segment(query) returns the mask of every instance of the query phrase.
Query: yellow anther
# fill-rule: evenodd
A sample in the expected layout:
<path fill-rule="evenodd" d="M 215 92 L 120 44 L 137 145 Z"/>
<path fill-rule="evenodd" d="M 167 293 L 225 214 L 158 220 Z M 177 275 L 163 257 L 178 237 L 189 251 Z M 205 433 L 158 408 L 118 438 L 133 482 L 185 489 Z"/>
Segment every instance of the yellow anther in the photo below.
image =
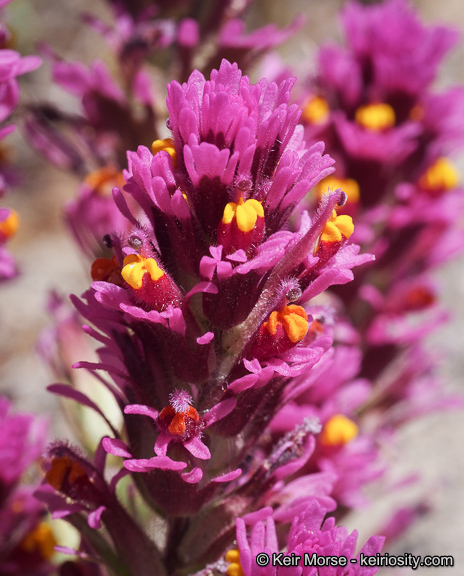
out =
<path fill-rule="evenodd" d="M 19 226 L 19 215 L 15 210 L 11 210 L 8 216 L 2 221 L 0 221 L 0 239 L 7 239 L 13 236 L 16 232 Z"/>
<path fill-rule="evenodd" d="M 287 336 L 291 342 L 295 344 L 301 341 L 307 333 L 309 327 L 307 313 L 301 306 L 295 305 L 288 305 L 281 312 L 273 311 L 265 325 L 270 334 L 274 336 L 276 333 L 278 324 L 282 325 Z"/>
<path fill-rule="evenodd" d="M 123 262 L 123 267 L 121 271 L 121 274 L 125 281 L 133 288 L 138 290 L 138 289 L 142 288 L 144 275 L 148 273 L 154 282 L 158 281 L 164 274 L 164 273 L 159 267 L 155 260 L 151 258 L 144 258 L 138 254 L 131 254 L 126 256 Z"/>
<path fill-rule="evenodd" d="M 230 565 L 227 570 L 226 573 L 227 576 L 245 576 L 241 566 L 240 561 L 240 550 L 229 550 L 225 556 L 225 560 L 230 563 Z"/>
<path fill-rule="evenodd" d="M 277 327 L 280 322 L 279 321 L 280 317 L 280 313 L 276 311 L 273 311 L 270 316 L 267 322 L 264 323 L 264 325 L 267 329 L 269 333 L 273 336 L 275 335 L 277 331 Z"/>
<path fill-rule="evenodd" d="M 162 151 L 167 152 L 171 156 L 174 166 L 176 165 L 176 151 L 174 147 L 174 142 L 170 137 L 165 139 L 159 139 L 155 140 L 152 144 L 152 151 L 154 155 Z"/>
<path fill-rule="evenodd" d="M 237 204 L 233 203 L 228 203 L 224 209 L 224 211 L 222 221 L 225 224 L 230 224 L 232 221 L 236 213 Z"/>
<path fill-rule="evenodd" d="M 315 96 L 307 101 L 303 106 L 302 111 L 302 115 L 301 117 L 304 122 L 312 124 L 322 124 L 328 120 L 330 112 L 329 106 L 327 102 L 323 97 L 319 96 Z"/>
<path fill-rule="evenodd" d="M 54 553 L 54 548 L 57 543 L 50 527 L 47 523 L 41 522 L 35 529 L 27 534 L 20 544 L 20 548 L 27 553 L 32 553 L 39 552 L 41 557 L 45 560 L 49 560 Z"/>
<path fill-rule="evenodd" d="M 245 232 L 250 232 L 255 226 L 258 217 L 264 218 L 264 211 L 261 203 L 254 199 L 249 199 L 245 201 L 241 198 L 237 204 L 232 202 L 227 204 L 224 210 L 222 221 L 225 224 L 230 224 L 235 216 L 237 225 L 240 231 Z"/>
<path fill-rule="evenodd" d="M 429 167 L 419 180 L 419 186 L 426 191 L 439 191 L 452 189 L 458 186 L 459 182 L 459 174 L 451 163 L 447 158 L 440 157 L 433 165 Z"/>
<path fill-rule="evenodd" d="M 323 445 L 336 447 L 345 445 L 358 435 L 358 427 L 352 420 L 341 414 L 337 414 L 329 419 L 324 426 L 320 438 Z"/>
<path fill-rule="evenodd" d="M 354 225 L 351 217 L 347 215 L 343 215 L 337 216 L 336 210 L 333 210 L 331 217 L 325 226 L 321 236 L 321 241 L 328 242 L 340 242 L 343 238 L 348 239 L 354 231 Z"/>
<path fill-rule="evenodd" d="M 355 203 L 358 202 L 360 195 L 360 191 L 358 183 L 354 179 L 348 178 L 338 178 L 334 176 L 328 176 L 319 183 L 317 187 L 320 196 L 327 192 L 329 189 L 333 191 L 341 188 L 347 195 L 347 202 Z"/>
<path fill-rule="evenodd" d="M 242 568 L 240 564 L 236 563 L 231 563 L 227 569 L 226 571 L 226 575 L 229 576 L 244 576 L 244 573 Z"/>
<path fill-rule="evenodd" d="M 392 107 L 385 103 L 377 103 L 375 104 L 370 104 L 359 107 L 356 111 L 355 116 L 356 122 L 368 130 L 377 131 L 382 131 L 390 128 L 394 125 L 396 120 L 394 111 Z"/>
<path fill-rule="evenodd" d="M 125 185 L 125 181 L 120 170 L 115 165 L 107 165 L 88 174 L 84 180 L 84 184 L 93 190 L 100 194 L 111 194 L 112 190 L 115 186 L 121 188 Z"/>

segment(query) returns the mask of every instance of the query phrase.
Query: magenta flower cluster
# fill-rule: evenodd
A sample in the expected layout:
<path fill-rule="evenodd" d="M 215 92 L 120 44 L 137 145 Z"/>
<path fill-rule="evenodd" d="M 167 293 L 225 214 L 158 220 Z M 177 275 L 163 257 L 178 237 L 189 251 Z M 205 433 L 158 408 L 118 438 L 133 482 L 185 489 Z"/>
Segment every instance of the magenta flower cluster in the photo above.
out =
<path fill-rule="evenodd" d="M 6 121 L 18 105 L 20 93 L 17 77 L 37 68 L 41 62 L 40 58 L 36 56 L 21 57 L 19 53 L 7 47 L 12 35 L 2 20 L 0 24 L 0 123 L 4 124 L 0 127 L 0 141 L 16 129 L 14 124 L 4 125 Z M 17 272 L 14 260 L 6 247 L 6 243 L 16 232 L 18 225 L 18 215 L 14 210 L 0 205 L 0 281 L 14 277 Z M 15 180 L 14 171 L 6 160 L 6 154 L 2 154 L 0 160 L 0 199 L 7 192 L 10 186 Z M 4 1 L 0 5 L 0 11 L 8 2 Z"/>
<path fill-rule="evenodd" d="M 234 539 L 235 519 L 272 503 L 274 519 L 285 524 L 320 498 L 326 512 L 334 509 L 333 499 L 305 489 L 318 475 L 304 473 L 297 486 L 286 482 L 307 464 L 315 448 L 314 434 L 321 430 L 316 418 L 309 417 L 279 440 L 269 443 L 266 424 L 279 415 L 291 394 L 311 387 L 310 370 L 331 346 L 330 329 L 319 331 L 318 310 L 309 301 L 331 284 L 343 284 L 352 278 L 351 267 L 372 260 L 370 255 L 358 255 L 358 246 L 346 243 L 354 228 L 350 216 L 337 216 L 337 210 L 347 199 L 341 190 L 325 195 L 314 214 L 303 213 L 297 232 L 285 229 L 307 191 L 332 172 L 332 159 L 324 154 L 321 142 L 307 148 L 299 124 L 300 108 L 289 104 L 291 82 L 251 84 L 236 66 L 224 60 L 208 81 L 196 71 L 185 84 L 168 84 L 168 124 L 173 139 L 154 142 L 152 151 L 143 146 L 128 154 L 128 170 L 123 171 L 125 186 L 113 189 L 114 203 L 127 221 L 126 232 L 108 233 L 104 241 L 112 257 L 98 258 L 92 265 L 93 284 L 81 299 L 72 298 L 79 312 L 94 327 L 85 330 L 101 343 L 98 363 L 80 362 L 75 367 L 91 371 L 106 370 L 115 383 L 107 383 L 124 415 L 124 434 L 113 428 L 114 438 L 104 437 L 93 465 L 68 445 L 54 444 L 46 455 L 48 487 L 42 495 L 56 515 L 84 513 L 93 529 L 105 524 L 115 542 L 130 531 L 134 546 L 118 556 L 135 574 L 155 562 L 160 574 L 195 569 L 218 560 L 224 547 Z M 118 481 L 130 473 L 149 504 L 165 521 L 169 535 L 164 552 L 140 534 L 140 526 L 115 521 L 124 512 L 114 493 Z M 103 452 L 122 457 L 124 466 L 106 485 Z M 92 401 L 83 393 L 62 385 L 54 385 L 51 390 L 92 407 Z M 181 558 L 170 549 L 182 547 Z M 96 545 L 90 532 L 87 545 Z M 51 494 L 50 485 L 63 497 Z"/>
<path fill-rule="evenodd" d="M 335 177 L 324 182 L 327 187 L 341 186 L 349 194 L 345 210 L 357 223 L 352 239 L 376 256 L 375 263 L 362 268 L 350 288 L 336 293 L 343 300 L 347 316 L 357 330 L 358 342 L 350 341 L 363 349 L 358 375 L 371 381 L 370 409 L 378 408 L 383 414 L 383 427 L 389 429 L 429 411 L 459 405 L 461 401 L 446 394 L 434 373 L 436 361 L 424 348 L 424 337 L 443 323 L 447 315 L 440 306 L 431 272 L 438 266 L 462 251 L 463 234 L 458 222 L 464 206 L 464 197 L 457 170 L 448 156 L 457 151 L 464 141 L 463 87 L 454 87 L 442 93 L 435 92 L 432 85 L 443 57 L 457 41 L 456 31 L 440 26 L 423 26 L 405 1 L 397 0 L 378 6 L 362 7 L 356 3 L 348 3 L 342 14 L 347 47 L 328 46 L 319 53 L 319 72 L 312 80 L 312 90 L 305 97 L 303 114 L 306 138 L 323 138 L 330 154 L 337 160 Z"/>

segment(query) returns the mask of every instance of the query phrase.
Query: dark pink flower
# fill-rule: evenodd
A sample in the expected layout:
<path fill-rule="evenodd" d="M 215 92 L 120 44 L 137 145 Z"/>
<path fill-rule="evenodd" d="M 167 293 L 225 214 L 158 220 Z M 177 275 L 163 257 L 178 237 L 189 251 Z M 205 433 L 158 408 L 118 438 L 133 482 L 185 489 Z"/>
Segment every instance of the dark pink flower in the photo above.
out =
<path fill-rule="evenodd" d="M 128 405 L 125 409 L 125 414 L 137 414 L 149 416 L 154 420 L 159 431 L 154 448 L 156 456 L 144 462 L 140 460 L 127 460 L 123 463 L 127 469 L 139 472 L 148 471 L 157 468 L 172 470 L 184 469 L 188 464 L 184 462 L 177 463 L 167 457 L 167 452 L 170 442 L 182 444 L 193 457 L 202 460 L 207 460 L 211 458 L 211 453 L 201 438 L 203 430 L 229 414 L 235 408 L 236 400 L 232 398 L 219 403 L 201 417 L 192 405 L 192 397 L 184 390 L 176 390 L 170 394 L 170 405 L 166 407 L 159 413 L 146 406 L 134 405 Z M 182 473 L 187 482 L 198 482 L 204 474 L 199 467 L 195 469 L 195 477 Z M 111 453 L 111 446 L 108 442 L 108 449 Z"/>
<path fill-rule="evenodd" d="M 237 519 L 237 541 L 239 548 L 239 555 L 227 553 L 226 559 L 240 565 L 245 576 L 274 576 L 278 575 L 295 576 L 311 576 L 315 574 L 341 576 L 348 573 L 353 576 L 372 575 L 378 572 L 377 568 L 363 568 L 359 561 L 361 554 L 374 556 L 381 550 L 384 540 L 382 536 L 372 536 L 356 556 L 355 552 L 357 531 L 350 534 L 343 527 L 335 527 L 334 517 L 323 520 L 327 510 L 315 501 L 301 515 L 294 518 L 290 531 L 286 548 L 282 555 L 296 555 L 301 557 L 301 561 L 292 566 L 280 567 L 278 562 L 271 562 L 265 567 L 261 567 L 256 561 L 257 555 L 264 552 L 271 558 L 273 554 L 279 555 L 280 551 L 272 515 L 272 508 L 262 510 L 257 513 Z M 305 553 L 310 557 L 314 554 L 319 557 L 331 556 L 347 558 L 347 567 L 340 566 L 313 567 L 304 563 Z M 250 537 L 247 533 L 247 524 L 252 527 Z M 357 563 L 351 563 L 352 558 Z"/>

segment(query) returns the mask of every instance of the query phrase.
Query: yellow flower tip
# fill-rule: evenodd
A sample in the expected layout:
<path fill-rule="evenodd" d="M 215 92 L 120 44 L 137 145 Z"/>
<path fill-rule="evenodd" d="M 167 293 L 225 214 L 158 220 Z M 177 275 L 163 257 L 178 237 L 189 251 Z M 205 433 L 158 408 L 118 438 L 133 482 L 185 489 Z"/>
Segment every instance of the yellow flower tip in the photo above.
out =
<path fill-rule="evenodd" d="M 353 221 L 351 217 L 347 215 L 341 215 L 336 217 L 335 223 L 337 227 L 343 236 L 343 237 L 347 239 L 353 234 L 354 230 L 354 226 Z"/>
<path fill-rule="evenodd" d="M 358 436 L 358 426 L 352 420 L 341 414 L 337 414 L 330 418 L 325 424 L 321 433 L 320 439 L 323 445 L 327 446 L 338 447 L 343 446 Z"/>
<path fill-rule="evenodd" d="M 39 552 L 40 556 L 45 560 L 49 560 L 55 552 L 54 549 L 57 543 L 54 537 L 52 530 L 48 524 L 44 522 L 40 522 L 37 527 L 27 534 L 20 544 L 20 547 L 24 552 L 31 553 Z"/>
<path fill-rule="evenodd" d="M 235 203 L 230 202 L 225 206 L 223 214 L 222 222 L 225 224 L 230 224 L 234 218 L 236 213 L 237 208 L 237 204 Z"/>
<path fill-rule="evenodd" d="M 347 195 L 347 203 L 358 203 L 360 196 L 360 189 L 358 183 L 354 179 L 348 178 L 338 178 L 334 176 L 328 176 L 319 183 L 317 190 L 320 198 L 323 194 L 328 195 L 329 189 L 333 191 L 341 188 Z"/>
<path fill-rule="evenodd" d="M 174 146 L 174 142 L 170 137 L 165 139 L 159 139 L 155 140 L 152 144 L 152 148 L 153 156 L 162 151 L 166 152 L 171 156 L 174 166 L 176 165 L 176 151 Z"/>
<path fill-rule="evenodd" d="M 300 306 L 294 305 L 286 306 L 281 313 L 282 323 L 286 333 L 291 342 L 295 344 L 301 341 L 306 335 L 309 326 L 307 312 Z"/>
<path fill-rule="evenodd" d="M 230 565 L 227 570 L 226 573 L 227 576 L 245 576 L 241 566 L 240 561 L 240 550 L 229 550 L 225 556 L 225 560 L 230 563 Z"/>
<path fill-rule="evenodd" d="M 230 224 L 235 217 L 238 229 L 243 232 L 247 233 L 253 230 L 256 224 L 258 217 L 264 218 L 264 210 L 261 203 L 254 199 L 249 199 L 245 201 L 241 198 L 237 203 L 230 202 L 226 206 L 224 210 L 222 221 L 225 224 Z"/>
<path fill-rule="evenodd" d="M 14 210 L 10 210 L 8 216 L 4 220 L 0 221 L 0 239 L 6 240 L 10 238 L 15 235 L 19 226 L 19 217 L 18 213 Z"/>
<path fill-rule="evenodd" d="M 355 117 L 356 122 L 365 128 L 372 131 L 381 131 L 386 130 L 394 126 L 396 121 L 394 109 L 386 103 L 376 103 L 362 106 L 356 110 Z"/>
<path fill-rule="evenodd" d="M 142 288 L 144 275 L 148 273 L 153 282 L 157 282 L 164 274 L 164 273 L 153 258 L 145 258 L 137 254 L 131 254 L 126 256 L 123 262 L 123 267 L 121 271 L 121 275 L 126 282 L 133 288 L 138 290 Z"/>
<path fill-rule="evenodd" d="M 244 576 L 244 573 L 240 564 L 235 563 L 231 563 L 227 569 L 226 574 L 228 576 Z"/>
<path fill-rule="evenodd" d="M 336 242 L 340 242 L 342 240 L 342 236 L 340 231 L 336 225 L 334 221 L 328 221 L 325 226 L 323 232 L 321 236 L 321 240 L 328 243 Z"/>
<path fill-rule="evenodd" d="M 251 231 L 255 227 L 257 219 L 264 216 L 264 212 L 261 203 L 254 199 L 250 199 L 244 202 L 242 198 L 238 204 L 236 212 L 236 219 L 239 230 L 246 233 Z"/>
<path fill-rule="evenodd" d="M 319 96 L 314 96 L 305 102 L 302 109 L 302 115 L 301 117 L 303 121 L 309 124 L 322 124 L 326 122 L 329 118 L 330 110 L 328 103 L 323 97 Z"/>
<path fill-rule="evenodd" d="M 265 325 L 267 329 L 272 336 L 276 335 L 278 325 L 281 324 L 285 332 L 290 341 L 295 344 L 301 341 L 306 335 L 309 326 L 307 313 L 301 306 L 295 305 L 290 305 L 285 307 L 281 312 L 273 311 Z"/>
<path fill-rule="evenodd" d="M 99 194 L 106 195 L 110 195 L 115 186 L 121 188 L 126 184 L 121 171 L 114 165 L 110 164 L 105 166 L 90 173 L 84 178 L 84 184 Z"/>
<path fill-rule="evenodd" d="M 449 190 L 458 187 L 460 180 L 459 175 L 453 164 L 446 158 L 440 157 L 433 165 L 429 167 L 419 180 L 419 185 L 423 190 L 431 192 L 437 192 Z"/>
<path fill-rule="evenodd" d="M 333 209 L 332 215 L 328 222 L 327 222 L 321 235 L 321 241 L 329 243 L 342 241 L 343 238 L 348 239 L 354 231 L 354 225 L 351 217 L 347 215 L 343 215 L 337 216 L 336 211 Z"/>

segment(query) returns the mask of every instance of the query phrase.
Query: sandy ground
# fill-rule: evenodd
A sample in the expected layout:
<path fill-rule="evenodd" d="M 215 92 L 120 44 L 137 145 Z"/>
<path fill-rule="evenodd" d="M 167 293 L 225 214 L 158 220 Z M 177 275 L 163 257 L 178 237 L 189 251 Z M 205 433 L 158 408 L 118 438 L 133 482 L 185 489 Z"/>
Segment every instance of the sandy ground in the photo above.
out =
<path fill-rule="evenodd" d="M 49 415 L 53 422 L 53 434 L 65 436 L 66 424 L 58 417 L 57 403 L 45 390 L 52 378 L 34 352 L 38 333 L 49 323 L 44 308 L 49 290 L 58 287 L 61 293 L 81 293 L 88 284 L 89 279 L 85 264 L 67 234 L 61 217 L 63 204 L 75 194 L 76 183 L 72 178 L 44 165 L 17 136 L 19 150 L 17 159 L 29 175 L 22 188 L 7 198 L 8 205 L 17 209 L 22 219 L 21 233 L 10 243 L 21 270 L 21 276 L 13 282 L 0 286 L 0 391 L 13 397 L 17 407 Z M 433 510 L 410 529 L 396 546 L 396 553 L 454 555 L 455 568 L 419 569 L 416 574 L 464 574 L 464 492 L 462 486 L 464 463 L 462 444 L 464 433 L 464 420 L 462 411 L 427 417 L 405 428 L 401 433 L 395 457 L 397 461 L 395 472 L 399 475 L 406 471 L 419 471 L 423 479 L 420 484 L 402 496 L 387 494 L 379 496 L 374 511 L 358 511 L 348 519 L 349 526 L 361 528 L 361 534 L 366 536 L 378 525 L 378 519 L 412 492 L 422 495 L 434 505 Z M 15 21 L 33 19 L 35 25 L 30 34 L 20 30 L 18 34 L 26 51 L 32 52 L 34 39 L 42 33 L 63 55 L 82 54 L 86 61 L 99 52 L 99 44 L 89 40 L 89 33 L 81 28 L 75 17 L 77 11 L 84 3 L 77 0 L 70 0 L 60 5 L 61 21 L 56 18 L 56 3 L 51 0 L 41 0 L 40 10 L 29 0 L 16 0 Z M 442 301 L 451 312 L 451 321 L 431 339 L 430 346 L 443 352 L 443 360 L 439 368 L 450 389 L 464 393 L 464 333 L 461 327 L 464 320 L 464 258 L 447 265 L 436 275 L 442 287 Z M 307 14 L 306 29 L 282 51 L 284 58 L 301 60 L 312 56 L 317 45 L 330 37 L 338 37 L 335 14 L 342 2 L 323 1 L 286 0 L 284 13 L 281 2 L 269 3 L 264 0 L 257 3 L 266 20 L 288 24 L 299 11 Z M 429 0 L 423 0 L 413 3 L 427 21 L 438 21 L 454 25 L 464 31 L 464 8 L 460 0 L 445 0 L 439 3 Z M 464 83 L 464 50 L 462 45 L 446 62 L 440 84 Z M 46 75 L 39 75 L 40 89 L 50 98 L 61 97 L 47 84 Z M 31 85 L 26 83 L 24 95 L 34 98 Z M 464 174 L 464 164 L 461 160 L 461 173 Z M 92 3 L 100 12 L 99 4 Z"/>

